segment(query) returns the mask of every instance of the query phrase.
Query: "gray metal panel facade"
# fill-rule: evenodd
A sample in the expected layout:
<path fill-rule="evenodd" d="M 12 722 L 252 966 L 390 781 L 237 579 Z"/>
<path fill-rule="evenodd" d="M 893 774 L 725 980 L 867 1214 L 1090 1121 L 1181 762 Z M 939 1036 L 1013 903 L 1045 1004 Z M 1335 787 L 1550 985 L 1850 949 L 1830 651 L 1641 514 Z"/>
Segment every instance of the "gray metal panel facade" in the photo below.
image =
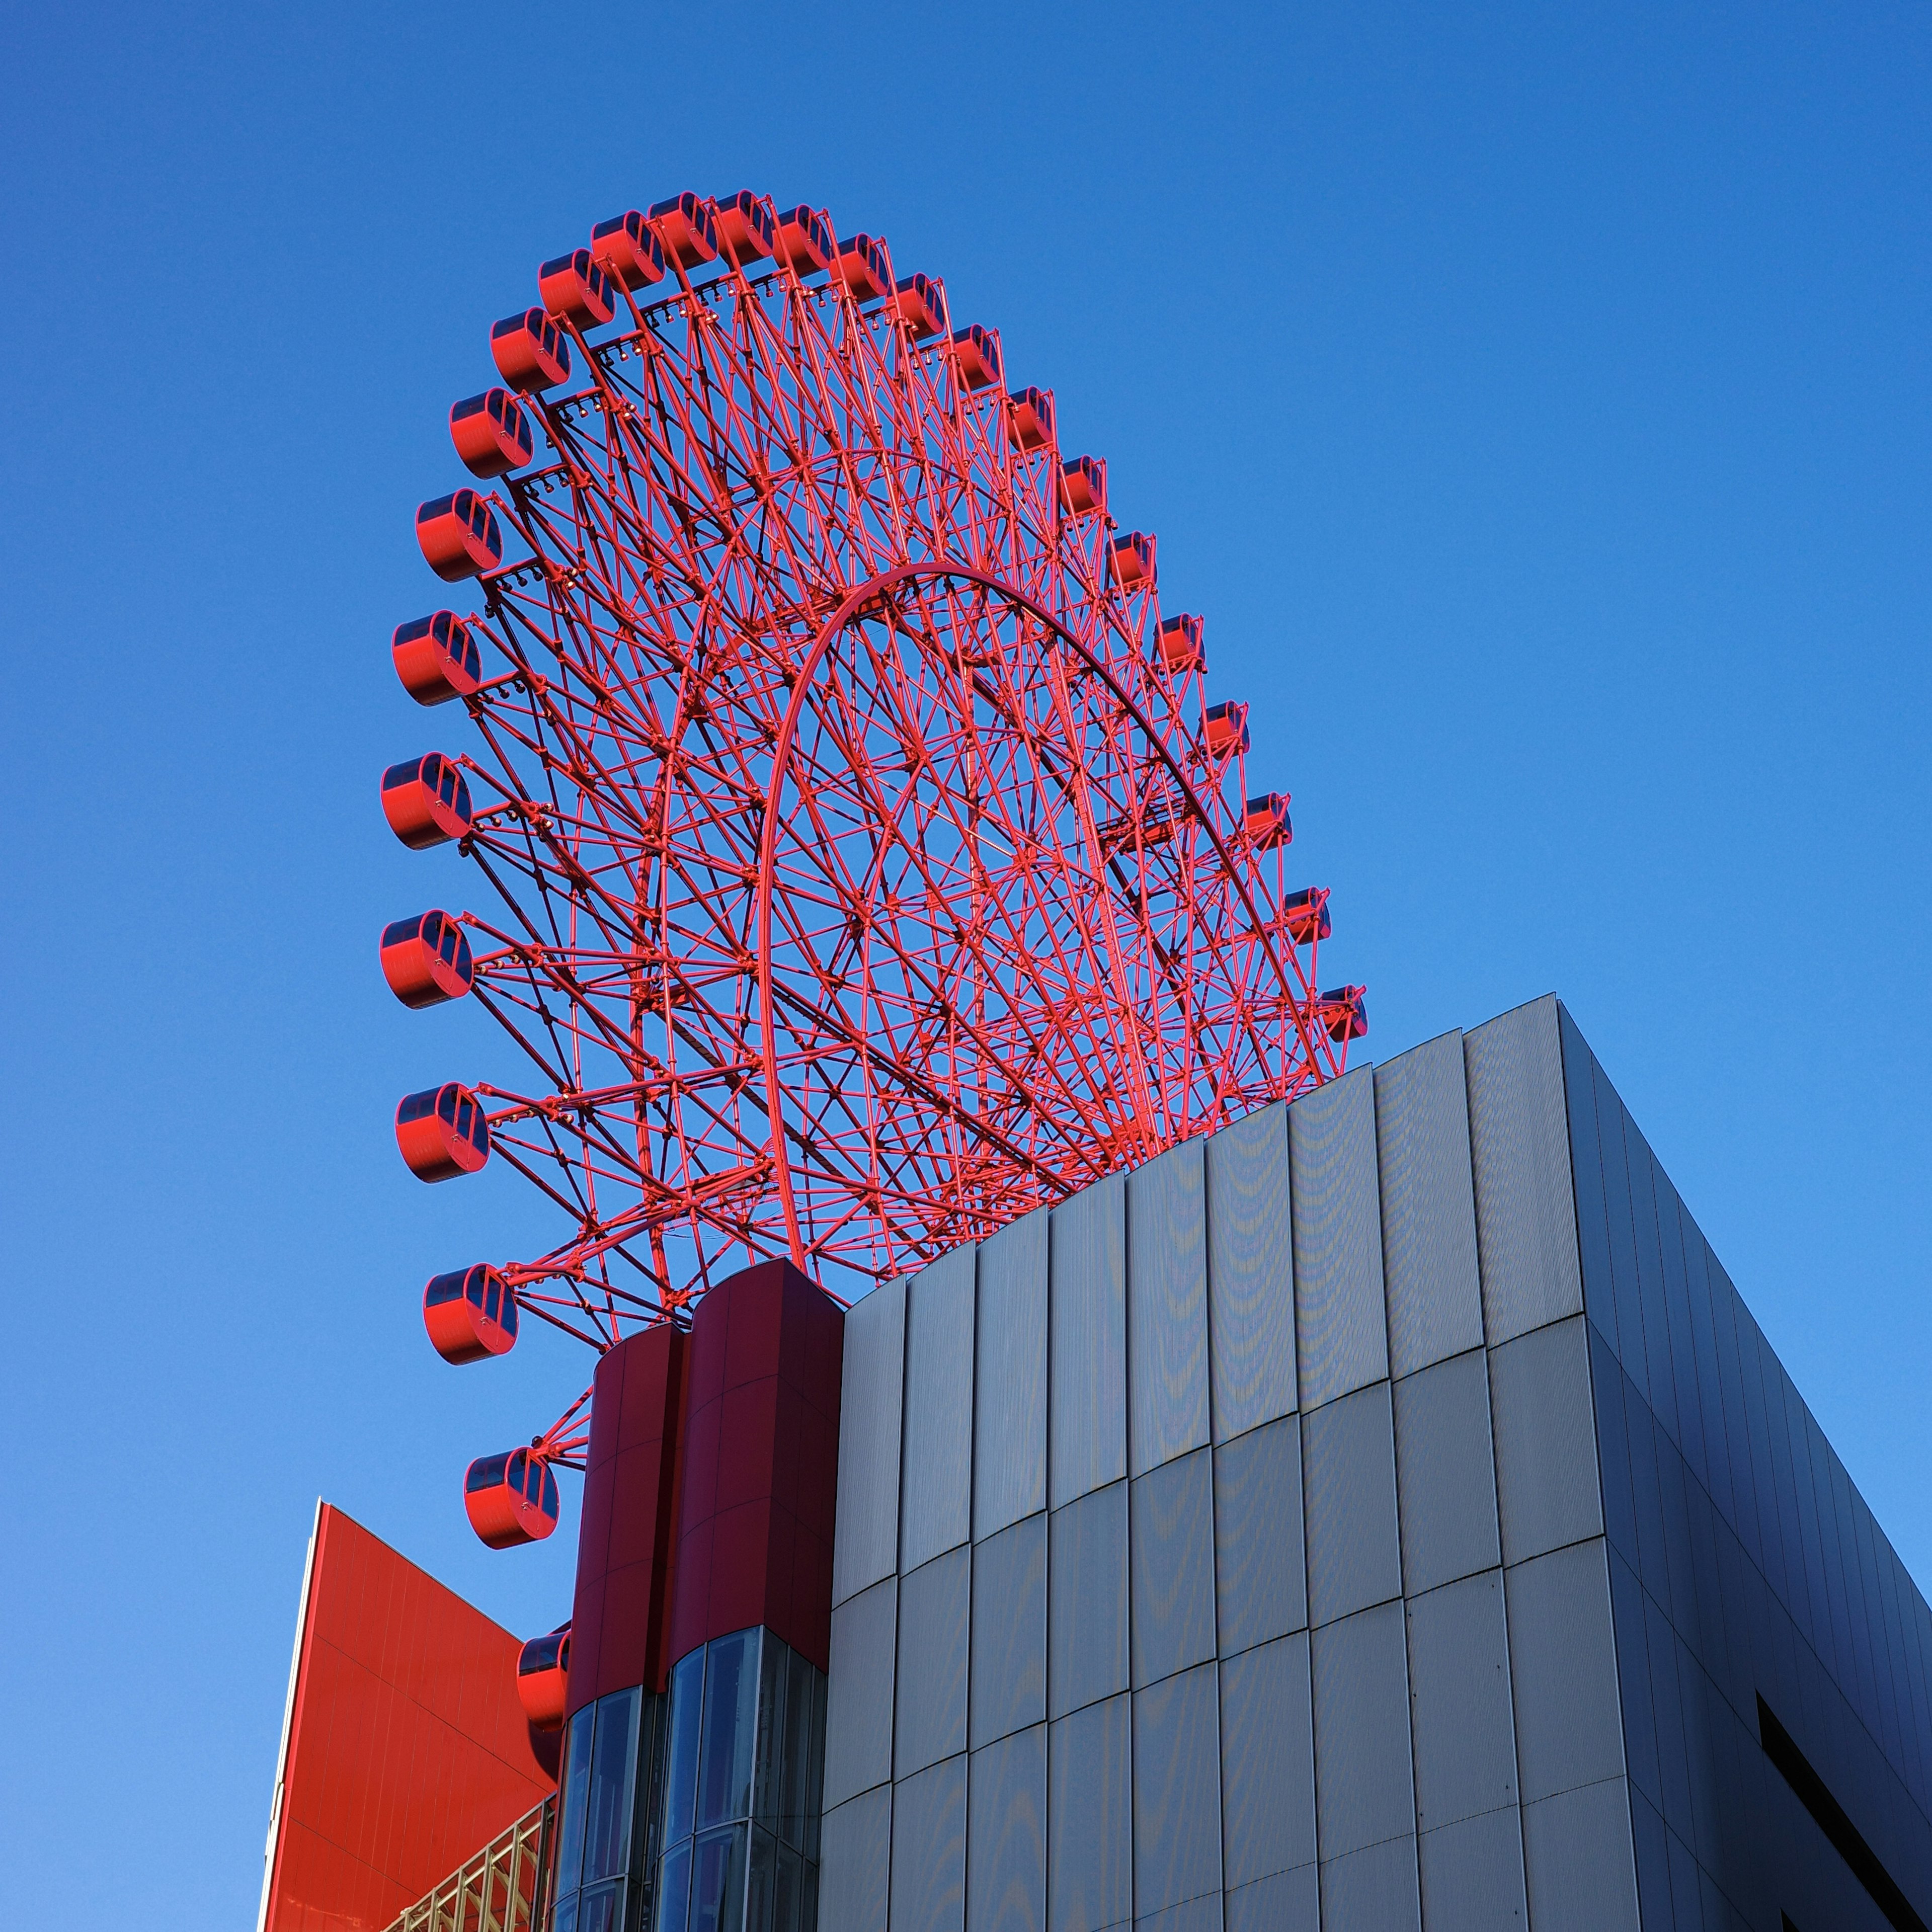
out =
<path fill-rule="evenodd" d="M 1492 1346 L 1580 1310 L 1582 1305 L 1556 1000 L 1547 996 L 1502 1016 L 1465 1036 L 1464 1046 L 1486 1341 Z"/>
<path fill-rule="evenodd" d="M 908 1285 L 899 1569 L 910 1573 L 938 1554 L 967 1543 L 970 1535 L 975 1316 L 976 1250 L 970 1246 L 955 1250 L 912 1278 Z"/>
<path fill-rule="evenodd" d="M 838 1503 L 835 1526 L 833 1600 L 836 1605 L 896 1571 L 900 1504 L 900 1458 L 907 1287 L 903 1281 L 882 1285 L 850 1306 L 844 1326 Z"/>
<path fill-rule="evenodd" d="M 1922 1916 L 1932 1917 L 1932 1615 L 1567 1013 L 1538 1001 L 1462 1040 L 1467 1180 L 1459 1182 L 1454 1036 L 1036 1214 L 916 1280 L 866 1297 L 848 1330 L 820 1924 L 827 1926 L 1274 1932 L 1388 1926 L 1780 1931 L 1887 1924 L 1760 1742 L 1761 1698 Z"/>
<path fill-rule="evenodd" d="M 1383 1265 L 1387 1295 L 1390 1373 L 1397 1378 L 1481 1345 L 1484 1340 L 1462 1034 L 1443 1035 L 1374 1070 L 1374 1099 L 1381 1198 Z"/>
<path fill-rule="evenodd" d="M 1210 1418 L 1204 1144 L 1198 1140 L 1174 1147 L 1127 1177 L 1130 1471 L 1136 1477 L 1208 1442 Z"/>
<path fill-rule="evenodd" d="M 1297 1360 L 1302 1408 L 1311 1409 L 1388 1375 L 1387 1328 L 1383 1289 L 1372 1068 L 1363 1067 L 1297 1101 L 1288 1110 Z"/>
<path fill-rule="evenodd" d="M 1287 1107 L 1279 1104 L 1259 1108 L 1207 1141 L 1204 1160 L 1208 1227 L 1210 1377 L 1214 1439 L 1221 1442 L 1298 1408 Z"/>
<path fill-rule="evenodd" d="M 1048 1300 L 1048 1216 L 1040 1209 L 991 1236 L 978 1250 L 977 1372 L 975 1380 L 974 1536 L 981 1539 L 1046 1506 Z"/>
<path fill-rule="evenodd" d="M 1054 1509 L 1126 1474 L 1126 1177 L 1116 1174 L 1088 1187 L 1052 1210 L 1049 1216 L 1050 1388 L 1048 1424 L 1049 1501 Z"/>

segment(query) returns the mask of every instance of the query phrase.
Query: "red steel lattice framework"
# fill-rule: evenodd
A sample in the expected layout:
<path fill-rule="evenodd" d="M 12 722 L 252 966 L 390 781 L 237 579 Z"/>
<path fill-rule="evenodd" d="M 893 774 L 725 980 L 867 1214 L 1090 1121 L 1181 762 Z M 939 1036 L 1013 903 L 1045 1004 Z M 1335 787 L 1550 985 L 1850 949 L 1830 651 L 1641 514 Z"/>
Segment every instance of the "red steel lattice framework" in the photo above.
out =
<path fill-rule="evenodd" d="M 1008 388 L 995 333 L 952 325 L 940 282 L 895 275 L 884 243 L 748 194 L 712 202 L 688 194 L 599 225 L 590 245 L 543 268 L 542 307 L 498 325 L 491 343 L 505 384 L 452 412 L 458 452 L 490 484 L 422 507 L 418 536 L 445 578 L 477 577 L 481 608 L 400 629 L 397 668 L 423 702 L 460 698 L 481 742 L 473 752 L 394 766 L 384 781 L 392 824 L 412 844 L 458 837 L 501 908 L 400 922 L 384 938 L 392 983 L 412 1005 L 467 991 L 520 1049 L 521 1078 L 442 1089 L 398 1133 L 416 1171 L 432 1179 L 506 1160 L 560 1210 L 568 1232 L 546 1254 L 498 1271 L 520 1307 L 602 1348 L 751 1260 L 783 1255 L 848 1294 L 998 1228 L 1025 1210 L 1339 1072 L 1365 1020 L 1360 987 L 1316 991 L 1328 893 L 1286 892 L 1286 797 L 1246 794 L 1246 707 L 1208 703 L 1199 620 L 1160 614 L 1154 538 L 1116 527 L 1100 461 L 1060 454 L 1051 392 Z M 546 1460 L 572 1461 L 578 1406 L 536 1445 Z"/>

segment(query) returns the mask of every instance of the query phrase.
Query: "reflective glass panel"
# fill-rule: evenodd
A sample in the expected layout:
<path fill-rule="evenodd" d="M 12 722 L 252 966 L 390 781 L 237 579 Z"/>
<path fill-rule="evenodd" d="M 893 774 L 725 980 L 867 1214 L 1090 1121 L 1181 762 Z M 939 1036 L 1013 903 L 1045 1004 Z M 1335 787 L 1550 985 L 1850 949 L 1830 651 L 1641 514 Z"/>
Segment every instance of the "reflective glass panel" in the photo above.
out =
<path fill-rule="evenodd" d="M 625 1883 L 620 1877 L 580 1893 L 578 1903 L 575 1932 L 622 1932 Z"/>
<path fill-rule="evenodd" d="M 692 1848 L 688 1839 L 675 1845 L 662 1860 L 656 1918 L 652 1932 L 686 1932 L 688 1914 Z M 560 1917 L 552 1932 L 562 1932 Z"/>
<path fill-rule="evenodd" d="M 597 1700 L 596 1741 L 587 1803 L 583 1876 L 586 1881 L 623 1875 L 628 1866 L 640 1690 L 633 1688 Z"/>
<path fill-rule="evenodd" d="M 772 1926 L 777 1844 L 769 1832 L 754 1824 L 751 1828 L 748 1879 L 747 1886 L 745 1932 L 770 1932 Z"/>
<path fill-rule="evenodd" d="M 682 1660 L 670 1674 L 670 1733 L 667 1762 L 664 1840 L 668 1846 L 690 1835 L 693 1827 L 705 1654 L 701 1648 Z"/>
<path fill-rule="evenodd" d="M 713 1640 L 708 1650 L 697 1823 L 701 1828 L 748 1815 L 758 1682 L 757 1630 L 747 1630 Z"/>
<path fill-rule="evenodd" d="M 739 1932 L 745 1889 L 746 1838 L 750 1827 L 740 1824 L 706 1834 L 696 1841 L 692 1870 L 689 1932 Z"/>
<path fill-rule="evenodd" d="M 580 1880 L 585 1826 L 585 1801 L 590 1777 L 596 1708 L 589 1706 L 577 1712 L 569 1726 L 562 1782 L 562 1822 L 560 1832 L 556 1885 L 560 1897 L 574 1892 Z"/>
<path fill-rule="evenodd" d="M 775 1831 L 781 1806 L 788 1666 L 792 1653 L 788 1646 L 767 1632 L 764 1639 L 760 1674 L 755 1772 L 755 1815 L 759 1822 Z"/>

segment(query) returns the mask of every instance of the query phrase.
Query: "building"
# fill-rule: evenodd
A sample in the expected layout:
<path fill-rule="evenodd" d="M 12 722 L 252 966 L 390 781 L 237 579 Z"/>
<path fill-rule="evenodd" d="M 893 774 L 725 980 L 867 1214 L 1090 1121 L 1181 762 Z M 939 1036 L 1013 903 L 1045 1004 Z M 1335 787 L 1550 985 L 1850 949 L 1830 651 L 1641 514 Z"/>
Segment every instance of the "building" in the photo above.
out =
<path fill-rule="evenodd" d="M 1097 1932 L 1529 1927 L 1544 1931 L 1920 1928 L 1932 1910 L 1932 1616 L 1566 1012 L 1548 998 L 1183 1145 L 840 1310 L 790 1268 L 770 1264 L 713 1290 L 690 1329 L 634 1336 L 600 1366 L 574 1613 L 560 1817 L 545 1900 L 556 1931 Z"/>

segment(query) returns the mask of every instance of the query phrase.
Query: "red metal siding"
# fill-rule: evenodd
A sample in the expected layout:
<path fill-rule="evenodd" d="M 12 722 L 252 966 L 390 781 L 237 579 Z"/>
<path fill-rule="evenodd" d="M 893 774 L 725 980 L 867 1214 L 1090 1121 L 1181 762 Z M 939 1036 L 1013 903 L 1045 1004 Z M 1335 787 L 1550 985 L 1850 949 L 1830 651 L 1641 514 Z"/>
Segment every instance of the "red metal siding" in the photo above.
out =
<path fill-rule="evenodd" d="M 638 1684 L 662 1689 L 668 1664 L 664 1644 L 688 1343 L 683 1333 L 665 1325 L 639 1332 L 605 1352 L 596 1371 L 583 1498 L 567 1708 L 571 1714 L 602 1694 Z"/>
<path fill-rule="evenodd" d="M 520 1641 L 331 1505 L 321 1507 L 290 1725 L 266 1932 L 377 1932 L 480 1847 L 527 1812 L 553 1785 L 534 1762 L 514 1678 Z"/>
<path fill-rule="evenodd" d="M 713 1636 L 750 1626 L 766 1625 L 822 1670 L 827 1667 L 843 1321 L 840 1308 L 789 1262 L 769 1262 L 743 1271 L 711 1289 L 698 1305 L 691 1334 L 687 1421 L 667 1664 Z"/>

